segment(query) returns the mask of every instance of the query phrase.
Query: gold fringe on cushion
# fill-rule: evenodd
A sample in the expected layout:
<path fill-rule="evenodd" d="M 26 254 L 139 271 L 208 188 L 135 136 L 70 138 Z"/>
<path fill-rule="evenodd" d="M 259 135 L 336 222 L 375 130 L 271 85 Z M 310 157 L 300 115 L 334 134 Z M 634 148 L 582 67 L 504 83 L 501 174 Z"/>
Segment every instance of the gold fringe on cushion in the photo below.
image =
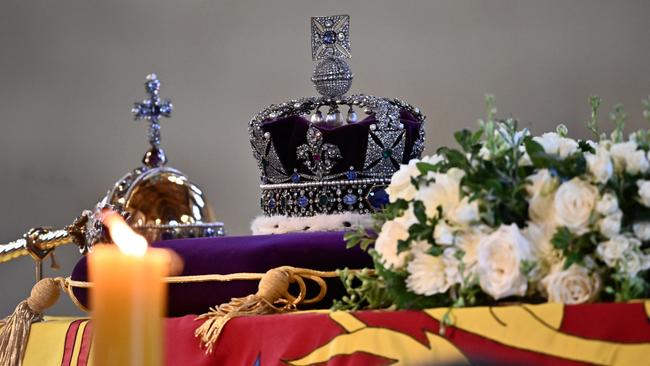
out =
<path fill-rule="evenodd" d="M 296 305 L 314 303 L 319 301 L 326 295 L 327 287 L 323 277 L 337 277 L 336 272 L 324 272 L 284 266 L 269 270 L 261 277 L 257 293 L 241 298 L 234 298 L 228 303 L 210 309 L 208 313 L 200 315 L 197 320 L 205 319 L 204 323 L 196 329 L 195 334 L 206 348 L 207 353 L 211 353 L 218 338 L 228 321 L 236 317 L 243 316 L 285 313 L 296 310 Z M 306 300 L 306 290 L 305 279 L 310 279 L 316 282 L 320 288 L 319 294 L 312 298 Z M 289 287 L 291 283 L 296 283 L 301 290 L 296 298 L 289 293 Z"/>
<path fill-rule="evenodd" d="M 21 365 L 30 331 L 32 323 L 41 320 L 44 311 L 55 304 L 59 297 L 60 291 L 59 291 L 61 279 L 45 278 L 35 284 L 28 299 L 19 303 L 13 314 L 0 321 L 2 328 L 0 331 L 0 365 L 7 366 L 17 366 Z"/>

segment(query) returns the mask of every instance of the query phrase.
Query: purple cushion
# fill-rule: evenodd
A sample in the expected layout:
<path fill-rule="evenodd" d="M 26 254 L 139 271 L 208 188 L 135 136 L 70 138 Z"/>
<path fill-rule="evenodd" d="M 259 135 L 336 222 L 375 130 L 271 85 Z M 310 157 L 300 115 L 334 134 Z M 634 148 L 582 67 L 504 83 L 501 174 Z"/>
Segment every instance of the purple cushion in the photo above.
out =
<path fill-rule="evenodd" d="M 184 239 L 159 242 L 153 246 L 173 249 L 183 258 L 185 265 L 182 275 L 225 274 L 241 272 L 264 272 L 272 268 L 286 265 L 326 271 L 343 268 L 358 268 L 371 267 L 372 261 L 369 255 L 358 248 L 347 249 L 342 232 L 319 232 L 315 233 L 296 233 L 276 235 Z M 233 281 L 231 282 L 218 282 L 171 284 L 169 288 L 169 316 L 178 316 L 203 313 L 213 306 L 228 302 L 231 298 L 247 296 L 257 291 L 258 281 Z M 319 308 L 326 308 L 330 306 L 333 299 L 342 296 L 344 292 L 343 286 L 338 278 L 327 279 L 328 293 L 325 299 L 315 306 Z M 72 272 L 72 280 L 87 281 L 87 258 L 83 257 L 76 265 Z M 87 306 L 87 290 L 77 288 L 73 291 L 83 305 Z M 317 287 L 310 287 L 309 296 L 317 293 Z"/>

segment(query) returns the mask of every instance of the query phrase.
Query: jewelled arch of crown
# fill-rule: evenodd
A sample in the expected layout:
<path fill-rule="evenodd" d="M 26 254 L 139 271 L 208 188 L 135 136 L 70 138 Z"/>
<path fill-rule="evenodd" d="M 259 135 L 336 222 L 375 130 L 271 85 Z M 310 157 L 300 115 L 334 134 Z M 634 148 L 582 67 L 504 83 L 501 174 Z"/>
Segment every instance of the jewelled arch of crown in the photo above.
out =
<path fill-rule="evenodd" d="M 388 199 L 384 189 L 405 157 L 406 130 L 400 119 L 400 111 L 407 111 L 421 124 L 425 118 L 419 110 L 401 100 L 376 97 L 369 95 L 331 95 L 328 85 L 322 86 L 320 82 L 343 82 L 347 92 L 352 77 L 349 67 L 341 58 L 350 58 L 349 27 L 349 15 L 312 18 L 311 25 L 312 42 L 312 59 L 321 61 L 314 71 L 313 81 L 317 89 L 324 96 L 301 98 L 270 106 L 255 115 L 249 123 L 249 135 L 252 149 L 261 173 L 261 207 L 265 215 L 304 216 L 344 214 L 369 214 L 382 207 Z M 346 172 L 331 173 L 332 169 L 342 157 L 338 145 L 324 142 L 322 133 L 316 126 L 320 123 L 336 123 L 340 118 L 340 106 L 349 108 L 348 121 L 356 124 L 356 113 L 352 108 L 357 108 L 374 117 L 376 122 L 370 125 L 363 166 L 350 168 Z M 306 169 L 286 171 L 273 144 L 271 133 L 263 130 L 264 122 L 292 116 L 299 116 L 313 121 L 305 135 L 306 143 L 296 148 L 296 162 Z M 406 160 L 420 156 L 424 148 L 424 128 L 422 125 Z M 334 60 L 344 67 L 339 73 L 323 76 L 319 67 L 323 61 L 328 62 Z M 330 107 L 327 120 L 322 120 L 320 109 Z M 335 90 L 339 91 L 341 84 L 335 84 Z"/>

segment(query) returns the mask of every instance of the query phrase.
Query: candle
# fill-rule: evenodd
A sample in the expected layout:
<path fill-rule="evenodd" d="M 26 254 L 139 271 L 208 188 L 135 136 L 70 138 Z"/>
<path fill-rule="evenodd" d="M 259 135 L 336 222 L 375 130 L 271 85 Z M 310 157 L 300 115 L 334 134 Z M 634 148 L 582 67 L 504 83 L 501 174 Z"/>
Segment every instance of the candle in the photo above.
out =
<path fill-rule="evenodd" d="M 99 366 L 158 366 L 163 364 L 164 320 L 167 296 L 164 278 L 168 273 L 170 262 L 169 254 L 165 250 L 149 248 L 145 239 L 131 230 L 118 214 L 108 214 L 103 221 L 109 229 L 112 239 L 118 245 L 96 245 L 89 257 L 89 273 L 92 284 L 90 301 L 94 338 L 92 348 L 93 364 Z"/>

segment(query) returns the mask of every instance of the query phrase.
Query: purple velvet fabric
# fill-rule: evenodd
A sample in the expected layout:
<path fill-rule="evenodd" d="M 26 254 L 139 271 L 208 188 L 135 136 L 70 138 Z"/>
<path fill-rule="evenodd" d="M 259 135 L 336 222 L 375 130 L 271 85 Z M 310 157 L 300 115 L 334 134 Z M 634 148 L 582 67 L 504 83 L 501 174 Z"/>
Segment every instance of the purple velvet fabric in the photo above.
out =
<path fill-rule="evenodd" d="M 339 147 L 343 159 L 337 161 L 330 174 L 345 173 L 351 165 L 357 170 L 362 170 L 367 148 L 369 127 L 376 122 L 374 116 L 370 115 L 360 122 L 336 127 L 318 124 L 317 128 L 322 132 L 324 143 L 332 143 Z M 273 140 L 273 144 L 286 172 L 292 172 L 297 168 L 300 173 L 311 174 L 303 164 L 298 164 L 296 157 L 297 147 L 306 143 L 306 133 L 311 124 L 308 120 L 300 116 L 292 116 L 263 122 L 262 128 L 264 132 L 270 132 Z M 414 142 L 418 136 L 419 129 L 423 127 L 409 111 L 401 110 L 400 118 L 406 129 L 404 154 L 402 160 L 397 163 L 407 164 L 411 154 Z"/>
<path fill-rule="evenodd" d="M 173 249 L 184 259 L 185 265 L 183 275 L 224 274 L 243 272 L 264 272 L 272 268 L 286 265 L 321 270 L 332 270 L 346 267 L 351 268 L 371 267 L 372 263 L 370 256 L 358 248 L 347 249 L 341 232 L 321 232 L 317 233 L 296 233 L 277 235 L 208 238 L 202 238 L 162 241 L 153 246 Z M 171 284 L 169 288 L 168 316 L 178 316 L 204 313 L 210 307 L 227 302 L 232 298 L 246 296 L 257 291 L 258 281 L 233 281 L 231 282 L 218 282 Z M 328 289 L 328 296 L 315 307 L 326 308 L 330 306 L 333 299 L 342 296 L 344 292 L 343 286 L 338 278 L 327 279 Z M 76 265 L 71 276 L 74 280 L 87 281 L 87 258 L 83 257 Z M 75 294 L 83 304 L 87 306 L 87 291 L 83 289 L 74 289 Z M 317 293 L 317 287 L 310 287 L 310 296 Z"/>

